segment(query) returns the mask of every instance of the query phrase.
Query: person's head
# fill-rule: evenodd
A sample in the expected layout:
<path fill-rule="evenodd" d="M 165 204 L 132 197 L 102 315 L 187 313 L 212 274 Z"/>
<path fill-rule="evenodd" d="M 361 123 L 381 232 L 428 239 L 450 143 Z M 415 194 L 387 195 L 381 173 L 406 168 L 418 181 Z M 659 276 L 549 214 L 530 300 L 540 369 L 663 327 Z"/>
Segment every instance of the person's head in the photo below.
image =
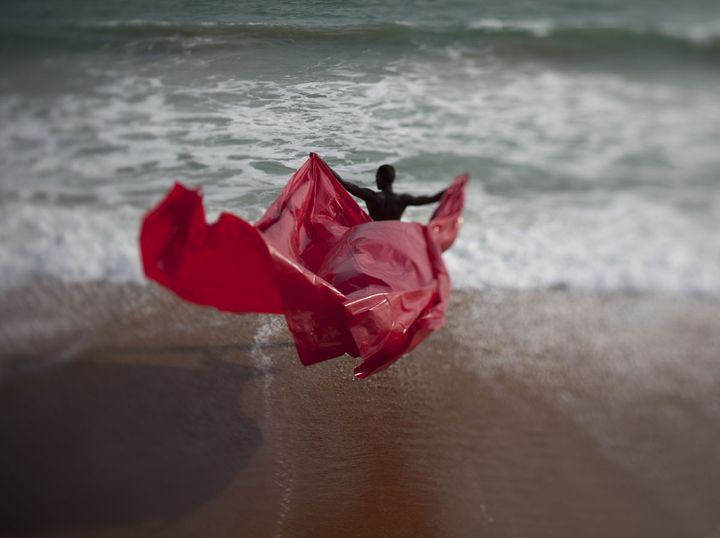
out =
<path fill-rule="evenodd" d="M 393 166 L 386 164 L 382 164 L 378 169 L 376 173 L 376 183 L 379 190 L 383 191 L 391 188 L 393 182 L 395 178 L 395 170 Z"/>

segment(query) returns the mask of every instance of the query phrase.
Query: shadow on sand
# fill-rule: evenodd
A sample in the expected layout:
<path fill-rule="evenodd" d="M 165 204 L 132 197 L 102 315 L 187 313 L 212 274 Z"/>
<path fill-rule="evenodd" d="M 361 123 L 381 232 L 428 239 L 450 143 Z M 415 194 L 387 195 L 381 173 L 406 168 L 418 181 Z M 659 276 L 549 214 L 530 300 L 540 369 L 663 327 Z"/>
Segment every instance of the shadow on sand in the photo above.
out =
<path fill-rule="evenodd" d="M 205 503 L 225 487 L 247 464 L 261 443 L 261 430 L 241 409 L 241 396 L 246 381 L 263 374 L 255 369 L 217 360 L 205 360 L 200 368 L 184 368 L 163 365 L 121 364 L 79 361 L 30 375 L 17 376 L 0 385 L 0 502 L 3 514 L 0 529 L 23 533 L 54 529 L 99 529 L 131 526 L 152 520 L 172 520 Z"/>

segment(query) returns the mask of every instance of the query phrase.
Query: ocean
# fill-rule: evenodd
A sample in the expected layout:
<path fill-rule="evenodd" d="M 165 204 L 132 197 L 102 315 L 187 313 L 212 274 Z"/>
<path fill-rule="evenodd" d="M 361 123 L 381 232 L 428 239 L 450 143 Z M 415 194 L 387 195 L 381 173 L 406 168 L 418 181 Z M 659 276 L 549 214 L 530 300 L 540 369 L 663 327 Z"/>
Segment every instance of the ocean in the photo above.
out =
<path fill-rule="evenodd" d="M 378 165 L 391 162 L 398 170 L 397 191 L 433 194 L 462 172 L 472 175 L 461 237 L 445 256 L 455 287 L 524 289 L 558 287 L 585 290 L 642 291 L 720 297 L 720 4 L 715 0 L 670 3 L 657 0 L 571 0 L 340 2 L 127 1 L 108 4 L 87 1 L 5 0 L 0 20 L 0 290 L 12 289 L 49 276 L 70 282 L 143 282 L 136 237 L 143 214 L 159 201 L 175 180 L 203 188 L 211 219 L 226 210 L 255 221 L 311 151 L 317 152 L 345 178 L 370 186 Z M 406 219 L 427 220 L 432 208 L 409 209 Z"/>

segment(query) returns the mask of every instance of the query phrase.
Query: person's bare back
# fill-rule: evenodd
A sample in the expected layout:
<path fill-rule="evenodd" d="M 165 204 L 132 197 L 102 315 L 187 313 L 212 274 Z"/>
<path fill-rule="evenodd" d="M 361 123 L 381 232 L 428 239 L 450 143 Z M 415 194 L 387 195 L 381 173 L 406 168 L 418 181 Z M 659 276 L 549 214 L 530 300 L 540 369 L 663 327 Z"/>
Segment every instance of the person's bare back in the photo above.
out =
<path fill-rule="evenodd" d="M 376 173 L 376 183 L 379 191 L 361 187 L 345 180 L 331 168 L 330 169 L 334 176 L 349 193 L 365 201 L 370 216 L 374 221 L 389 220 L 400 220 L 405 209 L 409 206 L 416 206 L 434 203 L 440 201 L 445 190 L 429 196 L 417 196 L 409 194 L 396 193 L 392 190 L 395 177 L 395 169 L 391 165 L 385 164 L 379 167 Z"/>

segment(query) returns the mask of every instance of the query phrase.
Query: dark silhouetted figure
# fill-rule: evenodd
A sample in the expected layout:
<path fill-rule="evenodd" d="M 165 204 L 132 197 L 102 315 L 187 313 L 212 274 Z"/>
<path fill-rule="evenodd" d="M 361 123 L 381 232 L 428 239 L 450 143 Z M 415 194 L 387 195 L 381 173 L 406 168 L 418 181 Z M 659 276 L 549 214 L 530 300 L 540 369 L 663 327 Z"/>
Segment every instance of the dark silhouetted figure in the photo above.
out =
<path fill-rule="evenodd" d="M 376 173 L 376 183 L 379 191 L 361 187 L 344 180 L 331 168 L 330 169 L 336 178 L 349 193 L 365 201 L 370 216 L 374 221 L 389 220 L 399 220 L 408 206 L 416 206 L 429 204 L 437 202 L 442 198 L 445 190 L 430 196 L 416 196 L 408 194 L 401 194 L 393 192 L 393 182 L 395 178 L 395 170 L 393 166 L 386 164 L 379 167 Z"/>

